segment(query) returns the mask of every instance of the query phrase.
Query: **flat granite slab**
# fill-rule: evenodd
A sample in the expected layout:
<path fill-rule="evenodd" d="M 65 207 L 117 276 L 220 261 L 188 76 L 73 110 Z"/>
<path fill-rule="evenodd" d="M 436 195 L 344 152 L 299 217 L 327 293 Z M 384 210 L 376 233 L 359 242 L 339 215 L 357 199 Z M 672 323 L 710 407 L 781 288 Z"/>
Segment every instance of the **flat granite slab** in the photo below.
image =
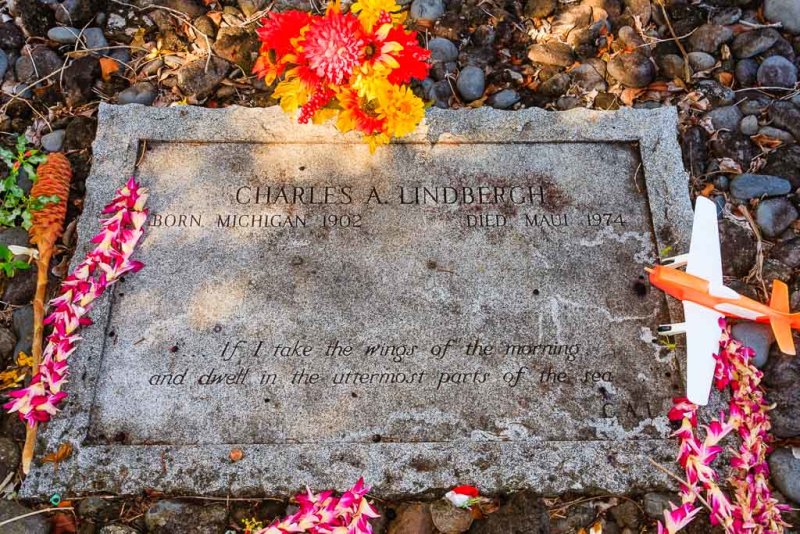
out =
<path fill-rule="evenodd" d="M 675 453 L 666 416 L 672 395 L 682 390 L 679 356 L 653 341 L 657 324 L 670 321 L 670 303 L 646 282 L 643 271 L 664 249 L 687 250 L 692 212 L 676 134 L 675 109 L 565 112 L 476 110 L 452 112 L 432 110 L 416 134 L 371 155 L 357 137 L 340 135 L 329 127 L 297 126 L 277 109 L 102 106 L 76 260 L 82 257 L 97 226 L 96 214 L 131 173 L 150 189 L 151 218 L 137 257 L 147 265 L 99 303 L 71 365 L 66 408 L 40 432 L 39 457 L 70 441 L 74 454 L 58 466 L 37 464 L 22 486 L 25 497 L 103 492 L 130 494 L 148 487 L 175 494 L 257 495 L 290 493 L 305 486 L 342 489 L 363 475 L 378 495 L 395 496 L 437 491 L 461 483 L 477 484 L 485 493 L 530 489 L 545 493 L 592 490 L 616 492 L 670 486 L 670 481 L 648 461 L 670 464 Z M 231 462 L 231 449 L 242 449 L 243 460 Z"/>

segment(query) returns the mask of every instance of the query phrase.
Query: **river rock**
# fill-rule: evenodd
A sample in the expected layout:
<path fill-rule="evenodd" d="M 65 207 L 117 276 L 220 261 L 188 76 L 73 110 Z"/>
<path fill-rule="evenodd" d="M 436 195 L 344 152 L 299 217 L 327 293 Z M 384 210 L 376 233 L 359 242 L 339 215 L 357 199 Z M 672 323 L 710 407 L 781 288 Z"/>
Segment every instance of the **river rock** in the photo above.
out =
<path fill-rule="evenodd" d="M 792 268 L 800 267 L 800 237 L 796 237 L 785 241 L 781 241 L 770 250 L 769 257 L 778 261 Z"/>
<path fill-rule="evenodd" d="M 704 52 L 696 51 L 688 53 L 689 64 L 694 71 L 702 71 L 712 69 L 716 64 L 716 58 L 712 55 Z"/>
<path fill-rule="evenodd" d="M 445 7 L 442 0 L 413 0 L 409 12 L 409 17 L 414 20 L 436 21 L 444 15 Z"/>
<path fill-rule="evenodd" d="M 797 81 L 797 67 L 787 59 L 781 56 L 773 56 L 764 60 L 759 67 L 757 74 L 757 80 L 759 84 L 764 87 L 778 87 L 793 88 Z"/>
<path fill-rule="evenodd" d="M 705 24 L 695 30 L 695 31 L 688 39 L 689 45 L 693 51 L 707 52 L 712 54 L 716 52 L 720 45 L 729 41 L 733 36 L 733 31 L 726 27 L 714 24 Z"/>
<path fill-rule="evenodd" d="M 468 531 L 473 522 L 472 514 L 467 510 L 455 507 L 448 501 L 441 499 L 430 504 L 431 517 L 435 527 L 443 534 L 460 534 Z"/>
<path fill-rule="evenodd" d="M 512 89 L 505 89 L 493 94 L 487 99 L 487 103 L 491 106 L 497 109 L 507 109 L 511 107 L 515 104 L 520 101 L 520 96 L 518 92 Z"/>
<path fill-rule="evenodd" d="M 738 35 L 733 41 L 731 46 L 731 50 L 736 58 L 740 59 L 751 58 L 764 52 L 773 46 L 780 38 L 780 34 L 775 29 L 769 28 L 745 32 Z"/>
<path fill-rule="evenodd" d="M 16 61 L 15 66 L 15 70 L 18 81 L 23 82 L 32 82 L 43 78 L 55 72 L 61 67 L 63 63 L 60 57 L 53 51 L 47 47 L 42 45 L 38 45 L 33 47 L 30 51 L 24 51 Z"/>
<path fill-rule="evenodd" d="M 457 60 L 459 52 L 457 47 L 453 42 L 448 39 L 440 37 L 435 37 L 429 41 L 428 48 L 430 51 L 430 57 L 432 61 L 437 62 L 437 61 L 444 62 L 453 61 Z"/>
<path fill-rule="evenodd" d="M 739 122 L 742 118 L 742 114 L 738 107 L 733 105 L 716 108 L 708 112 L 706 116 L 710 118 L 714 128 L 718 130 L 723 129 L 734 131 L 738 129 Z"/>
<path fill-rule="evenodd" d="M 740 86 L 747 87 L 757 84 L 757 76 L 759 65 L 757 61 L 753 59 L 744 59 L 737 62 L 735 68 L 735 78 Z"/>
<path fill-rule="evenodd" d="M 742 16 L 742 9 L 734 6 L 732 7 L 725 7 L 715 11 L 710 17 L 709 22 L 719 25 L 725 26 L 734 24 L 739 21 Z"/>
<path fill-rule="evenodd" d="M 759 125 L 758 118 L 754 115 L 746 115 L 740 123 L 740 130 L 742 134 L 749 136 L 755 135 L 759 129 Z"/>
<path fill-rule="evenodd" d="M 568 44 L 557 42 L 550 42 L 543 44 L 535 44 L 530 47 L 528 53 L 528 57 L 532 62 L 544 65 L 550 65 L 562 67 L 566 67 L 572 65 L 575 60 L 572 49 Z"/>
<path fill-rule="evenodd" d="M 31 355 L 34 316 L 31 304 L 16 309 L 13 314 L 13 326 L 17 341 L 14 351 L 15 356 L 22 352 Z"/>
<path fill-rule="evenodd" d="M 777 176 L 753 174 L 746 173 L 735 177 L 730 184 L 730 190 L 732 195 L 738 200 L 743 201 L 755 198 L 759 198 L 772 196 L 785 195 L 792 191 L 792 186 L 789 181 Z"/>
<path fill-rule="evenodd" d="M 217 534 L 224 531 L 227 515 L 227 511 L 224 505 L 216 504 L 209 506 L 194 505 L 178 501 L 163 500 L 152 505 L 144 515 L 144 521 L 150 534 Z"/>
<path fill-rule="evenodd" d="M 485 75 L 483 69 L 473 66 L 467 66 L 459 73 L 456 84 L 459 93 L 464 100 L 468 102 L 476 100 L 482 96 L 485 88 Z"/>
<path fill-rule="evenodd" d="M 773 451 L 769 458 L 769 465 L 773 482 L 780 492 L 786 497 L 796 502 L 800 502 L 800 459 L 794 456 L 792 449 L 783 447 Z"/>
<path fill-rule="evenodd" d="M 764 0 L 764 16 L 770 21 L 776 23 L 781 23 L 783 28 L 793 34 L 800 34 L 800 2 L 793 0 Z"/>
<path fill-rule="evenodd" d="M 608 63 L 608 73 L 625 86 L 636 88 L 644 87 L 651 83 L 655 77 L 655 67 L 646 55 L 636 52 L 619 54 L 612 58 Z"/>
<path fill-rule="evenodd" d="M 757 251 L 753 234 L 739 225 L 724 219 L 719 224 L 719 232 L 723 271 L 726 276 L 740 278 L 747 275 L 755 262 Z"/>
<path fill-rule="evenodd" d="M 731 330 L 732 336 L 744 345 L 753 349 L 754 353 L 752 362 L 756 367 L 761 368 L 767 361 L 771 345 L 775 340 L 774 335 L 770 326 L 749 321 L 744 321 L 733 325 Z"/>
<path fill-rule="evenodd" d="M 390 522 L 387 534 L 405 534 L 409 533 L 420 534 L 434 534 L 434 527 L 428 503 L 410 503 L 408 504 L 401 504 L 396 510 L 396 517 Z"/>
<path fill-rule="evenodd" d="M 756 221 L 764 235 L 768 237 L 776 237 L 789 227 L 798 217 L 798 211 L 790 201 L 785 198 L 771 198 L 760 202 L 756 211 Z"/>
<path fill-rule="evenodd" d="M 24 36 L 21 30 L 15 25 L 13 21 L 8 21 L 4 22 L 0 22 L 0 48 L 10 51 L 20 49 L 24 42 Z"/>
<path fill-rule="evenodd" d="M 672 79 L 677 78 L 684 79 L 684 70 L 685 62 L 683 58 L 676 54 L 667 54 L 657 58 L 657 62 L 660 71 L 663 76 Z M 701 52 L 696 52 L 694 53 L 705 54 Z"/>
<path fill-rule="evenodd" d="M 770 411 L 770 417 L 772 424 L 772 433 L 779 438 L 790 438 L 800 435 L 800 390 L 796 386 L 800 377 L 800 363 L 796 357 L 785 355 L 775 346 L 764 368 L 764 376 L 763 383 L 766 388 L 766 397 L 768 402 L 776 405 L 774 409 Z"/>
<path fill-rule="evenodd" d="M 145 81 L 139 82 L 125 89 L 118 94 L 118 103 L 122 105 L 131 104 L 151 105 L 154 101 L 157 95 L 157 89 L 152 83 Z"/>
<path fill-rule="evenodd" d="M 66 131 L 63 129 L 58 129 L 42 136 L 41 141 L 41 145 L 43 149 L 49 152 L 56 152 L 60 151 L 63 145 Z"/>
<path fill-rule="evenodd" d="M 208 71 L 205 70 L 207 59 L 198 59 L 187 63 L 178 69 L 177 76 L 177 86 L 185 95 L 193 95 L 201 99 L 210 95 L 216 87 L 226 76 L 230 68 L 230 64 L 222 58 L 212 57 L 209 63 Z"/>
<path fill-rule="evenodd" d="M 220 29 L 215 42 L 212 46 L 215 53 L 222 58 L 232 63 L 238 65 L 245 73 L 250 73 L 257 58 L 259 53 L 260 42 L 257 36 L 250 30 L 246 28 L 228 27 L 224 27 Z"/>
<path fill-rule="evenodd" d="M 49 522 L 44 515 L 38 514 L 14 521 L 3 526 L 2 534 L 49 534 L 51 531 Z M 1 499 L 0 502 L 0 523 L 10 519 L 29 514 L 32 510 L 25 507 L 12 500 Z"/>
<path fill-rule="evenodd" d="M 783 101 L 774 101 L 769 110 L 769 116 L 774 126 L 787 130 L 798 140 L 800 140 L 800 110 L 789 102 Z"/>
<path fill-rule="evenodd" d="M 493 534 L 497 533 L 512 534 L 518 533 L 533 534 L 547 534 L 550 530 L 550 519 L 546 508 L 539 497 L 528 492 L 516 492 L 505 502 L 501 504 L 497 511 L 474 523 L 469 531 L 470 534 Z"/>
<path fill-rule="evenodd" d="M 762 170 L 762 173 L 780 176 L 790 181 L 795 189 L 800 188 L 800 146 L 793 145 L 780 147 L 772 153 L 768 154 L 766 164 Z"/>
<path fill-rule="evenodd" d="M 790 133 L 784 130 L 777 128 L 769 126 L 765 126 L 758 129 L 758 134 L 764 136 L 780 140 L 785 144 L 790 144 L 795 142 L 794 136 Z"/>
<path fill-rule="evenodd" d="M 61 44 L 72 44 L 76 42 L 81 32 L 76 28 L 65 26 L 56 26 L 47 31 L 47 38 Z"/>
<path fill-rule="evenodd" d="M 540 86 L 538 91 L 543 95 L 553 98 L 563 95 L 569 88 L 571 81 L 570 76 L 566 73 L 559 73 L 544 81 Z"/>
<path fill-rule="evenodd" d="M 549 16 L 555 9 L 557 5 L 557 0 L 527 0 L 525 3 L 523 13 L 527 18 L 543 18 Z"/>
<path fill-rule="evenodd" d="M 605 91 L 607 88 L 607 84 L 604 79 L 603 74 L 599 72 L 595 66 L 589 63 L 583 63 L 571 71 L 572 81 L 582 89 L 586 91 L 594 91 L 592 90 Z"/>

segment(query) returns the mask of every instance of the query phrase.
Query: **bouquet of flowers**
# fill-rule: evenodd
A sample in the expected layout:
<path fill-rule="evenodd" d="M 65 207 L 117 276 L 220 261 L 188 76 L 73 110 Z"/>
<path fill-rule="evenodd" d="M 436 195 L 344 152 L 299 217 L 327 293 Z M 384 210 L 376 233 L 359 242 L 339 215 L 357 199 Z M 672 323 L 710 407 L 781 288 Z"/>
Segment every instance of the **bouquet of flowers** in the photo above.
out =
<path fill-rule="evenodd" d="M 429 70 L 429 51 L 419 45 L 416 32 L 407 30 L 402 26 L 405 16 L 393 0 L 358 0 L 347 13 L 343 13 L 337 0 L 321 16 L 295 10 L 267 14 L 257 32 L 262 45 L 253 72 L 269 84 L 282 77 L 273 94 L 285 112 L 294 114 L 299 108 L 298 123 L 322 123 L 335 118 L 336 127 L 343 132 L 355 130 L 362 134 L 373 152 L 378 145 L 387 144 L 392 137 L 400 137 L 412 133 L 424 116 L 424 102 L 408 87 L 412 79 L 425 79 Z"/>

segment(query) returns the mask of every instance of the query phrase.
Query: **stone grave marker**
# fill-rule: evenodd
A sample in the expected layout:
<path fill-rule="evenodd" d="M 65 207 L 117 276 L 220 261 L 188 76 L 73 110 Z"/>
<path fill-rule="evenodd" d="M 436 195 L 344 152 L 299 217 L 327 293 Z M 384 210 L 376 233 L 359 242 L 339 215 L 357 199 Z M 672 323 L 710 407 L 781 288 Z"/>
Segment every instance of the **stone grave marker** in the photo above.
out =
<path fill-rule="evenodd" d="M 22 489 L 27 496 L 97 492 L 133 493 L 148 487 L 179 494 L 276 494 L 311 488 L 344 487 L 362 475 L 382 495 L 414 494 L 472 482 L 488 493 L 528 488 L 547 493 L 596 488 L 615 492 L 670 484 L 647 460 L 668 464 L 674 455 L 666 413 L 673 394 L 681 392 L 681 358 L 652 340 L 657 325 L 670 320 L 670 306 L 662 293 L 647 286 L 643 271 L 664 248 L 688 249 L 691 209 L 676 136 L 676 113 L 671 109 L 565 112 L 433 111 L 416 135 L 373 154 L 355 137 L 339 135 L 329 127 L 296 126 L 277 109 L 152 108 L 102 105 L 76 259 L 81 258 L 98 226 L 96 215 L 131 173 L 150 189 L 150 220 L 137 256 L 147 267 L 122 281 L 97 308 L 72 363 L 66 408 L 41 430 L 39 456 L 69 441 L 75 452 L 57 467 L 38 463 Z M 244 452 L 241 461 L 230 461 L 233 448 Z"/>

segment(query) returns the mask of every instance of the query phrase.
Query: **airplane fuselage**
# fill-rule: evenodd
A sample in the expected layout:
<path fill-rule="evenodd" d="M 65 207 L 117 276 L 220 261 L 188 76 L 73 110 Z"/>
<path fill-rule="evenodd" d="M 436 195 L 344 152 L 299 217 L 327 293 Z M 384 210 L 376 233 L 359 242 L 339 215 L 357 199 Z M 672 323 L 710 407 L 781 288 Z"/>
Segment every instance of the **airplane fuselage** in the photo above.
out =
<path fill-rule="evenodd" d="M 693 302 L 701 306 L 714 310 L 727 317 L 750 320 L 762 323 L 770 323 L 774 318 L 790 322 L 793 328 L 800 328 L 800 320 L 793 314 L 780 312 L 764 304 L 739 294 L 733 290 L 722 285 L 715 286 L 703 279 L 671 267 L 658 265 L 649 270 L 649 278 L 651 283 L 676 299 Z"/>

